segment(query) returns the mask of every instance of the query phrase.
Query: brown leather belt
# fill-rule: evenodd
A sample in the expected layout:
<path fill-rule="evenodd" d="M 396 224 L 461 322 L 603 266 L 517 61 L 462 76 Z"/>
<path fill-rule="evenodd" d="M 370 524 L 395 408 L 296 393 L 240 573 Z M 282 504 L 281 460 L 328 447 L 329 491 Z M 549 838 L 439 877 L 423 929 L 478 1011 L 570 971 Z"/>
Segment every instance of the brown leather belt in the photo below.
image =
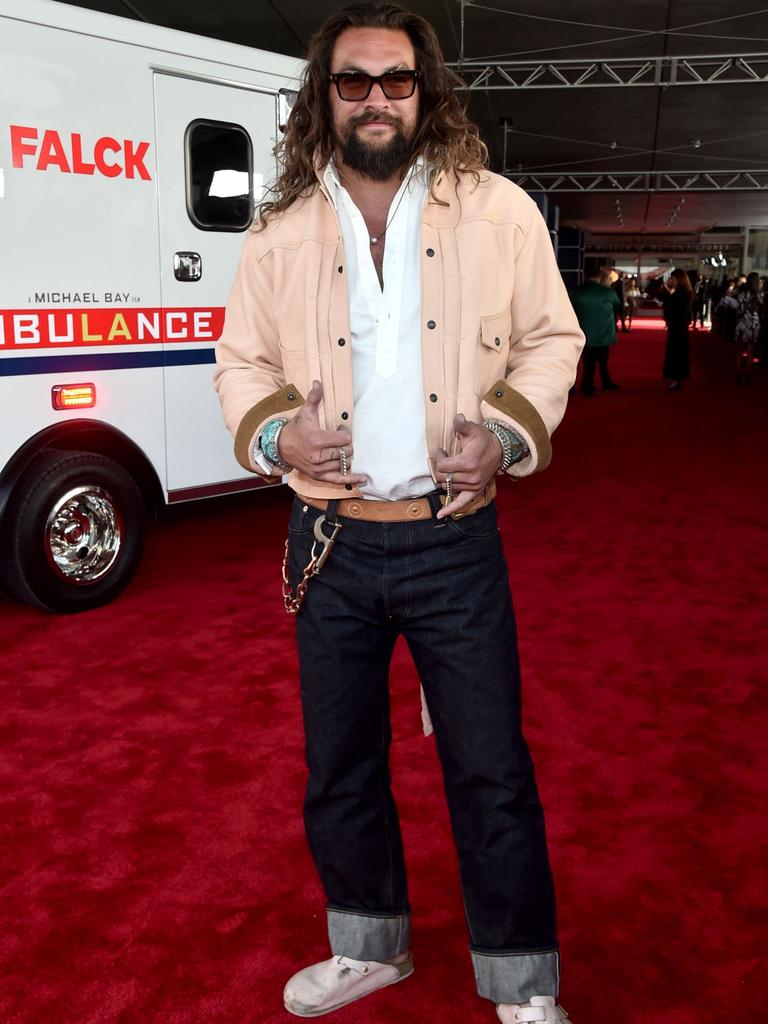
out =
<path fill-rule="evenodd" d="M 339 516 L 363 521 L 384 522 L 399 522 L 414 521 L 432 518 L 432 510 L 428 498 L 422 497 L 396 501 L 371 500 L 354 498 L 338 500 L 336 512 Z M 496 492 L 496 482 L 492 479 L 483 492 L 458 513 L 452 514 L 451 518 L 459 519 L 470 515 L 489 504 L 494 499 Z M 325 511 L 329 503 L 328 499 L 309 497 L 297 494 L 299 499 L 314 508 Z M 443 506 L 446 501 L 446 494 L 441 494 L 440 499 Z"/>

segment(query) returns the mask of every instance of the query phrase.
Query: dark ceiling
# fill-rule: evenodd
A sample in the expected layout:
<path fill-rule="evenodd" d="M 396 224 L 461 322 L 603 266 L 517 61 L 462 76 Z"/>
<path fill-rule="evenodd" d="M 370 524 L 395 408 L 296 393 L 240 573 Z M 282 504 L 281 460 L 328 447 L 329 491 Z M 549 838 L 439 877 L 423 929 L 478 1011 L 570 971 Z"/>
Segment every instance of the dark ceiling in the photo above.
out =
<path fill-rule="evenodd" d="M 503 170 L 505 148 L 508 168 L 515 173 L 710 171 L 768 170 L 768 129 L 765 118 L 768 65 L 768 7 L 758 8 L 757 2 L 730 6 L 718 0 L 627 0 L 615 5 L 588 0 L 576 4 L 557 0 L 492 0 L 488 5 L 445 0 L 412 0 L 407 6 L 432 22 L 449 61 L 535 61 L 750 55 L 753 67 L 765 53 L 759 80 L 736 84 L 489 89 L 471 92 L 470 111 L 491 151 L 494 169 Z M 75 5 L 301 57 L 311 34 L 325 17 L 342 6 L 333 0 L 250 0 L 216 0 L 77 0 Z M 607 192 L 558 192 L 555 197 L 564 223 L 585 227 L 593 232 L 658 233 L 700 232 L 717 226 L 768 225 L 768 188 L 747 191 Z M 768 173 L 754 178 L 758 185 L 768 184 Z"/>

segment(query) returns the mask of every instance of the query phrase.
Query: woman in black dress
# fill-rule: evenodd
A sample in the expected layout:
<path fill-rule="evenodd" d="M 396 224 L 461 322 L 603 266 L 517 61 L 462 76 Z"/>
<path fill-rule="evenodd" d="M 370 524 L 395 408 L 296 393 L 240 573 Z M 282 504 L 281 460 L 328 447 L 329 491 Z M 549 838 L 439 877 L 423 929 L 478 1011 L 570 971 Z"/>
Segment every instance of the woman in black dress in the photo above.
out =
<path fill-rule="evenodd" d="M 689 347 L 689 328 L 693 295 L 693 290 L 687 273 L 680 268 L 673 270 L 662 294 L 664 316 L 667 326 L 667 338 L 663 370 L 663 377 L 670 381 L 668 388 L 672 390 L 681 390 L 683 380 L 688 379 L 690 372 Z"/>

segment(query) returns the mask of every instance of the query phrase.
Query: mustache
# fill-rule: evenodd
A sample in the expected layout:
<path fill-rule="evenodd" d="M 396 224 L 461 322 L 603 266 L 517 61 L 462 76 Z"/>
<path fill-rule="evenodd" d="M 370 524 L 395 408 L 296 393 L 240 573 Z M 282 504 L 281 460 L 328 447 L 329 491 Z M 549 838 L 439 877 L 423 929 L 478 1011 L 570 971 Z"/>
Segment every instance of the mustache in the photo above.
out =
<path fill-rule="evenodd" d="M 360 125 L 371 123 L 382 123 L 394 125 L 398 125 L 401 123 L 400 119 L 389 114 L 372 112 L 360 114 L 356 117 L 351 119 L 348 123 L 351 130 Z"/>

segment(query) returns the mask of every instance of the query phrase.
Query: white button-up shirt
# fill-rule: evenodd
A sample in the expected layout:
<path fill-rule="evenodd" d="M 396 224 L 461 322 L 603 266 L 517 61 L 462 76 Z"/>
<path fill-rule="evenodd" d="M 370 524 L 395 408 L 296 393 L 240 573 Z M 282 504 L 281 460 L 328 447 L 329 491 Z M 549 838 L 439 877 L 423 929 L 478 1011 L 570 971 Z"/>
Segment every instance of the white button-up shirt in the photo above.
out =
<path fill-rule="evenodd" d="M 391 203 L 385 224 L 382 290 L 370 250 L 370 234 L 361 213 L 341 183 L 333 159 L 324 171 L 324 182 L 336 208 L 340 222 L 348 275 L 354 408 L 354 424 L 352 472 L 365 474 L 369 480 L 359 488 L 367 499 L 397 500 L 424 495 L 435 488 L 429 471 L 420 342 L 421 334 L 420 224 L 428 191 L 424 163 L 418 160 L 409 171 Z"/>

